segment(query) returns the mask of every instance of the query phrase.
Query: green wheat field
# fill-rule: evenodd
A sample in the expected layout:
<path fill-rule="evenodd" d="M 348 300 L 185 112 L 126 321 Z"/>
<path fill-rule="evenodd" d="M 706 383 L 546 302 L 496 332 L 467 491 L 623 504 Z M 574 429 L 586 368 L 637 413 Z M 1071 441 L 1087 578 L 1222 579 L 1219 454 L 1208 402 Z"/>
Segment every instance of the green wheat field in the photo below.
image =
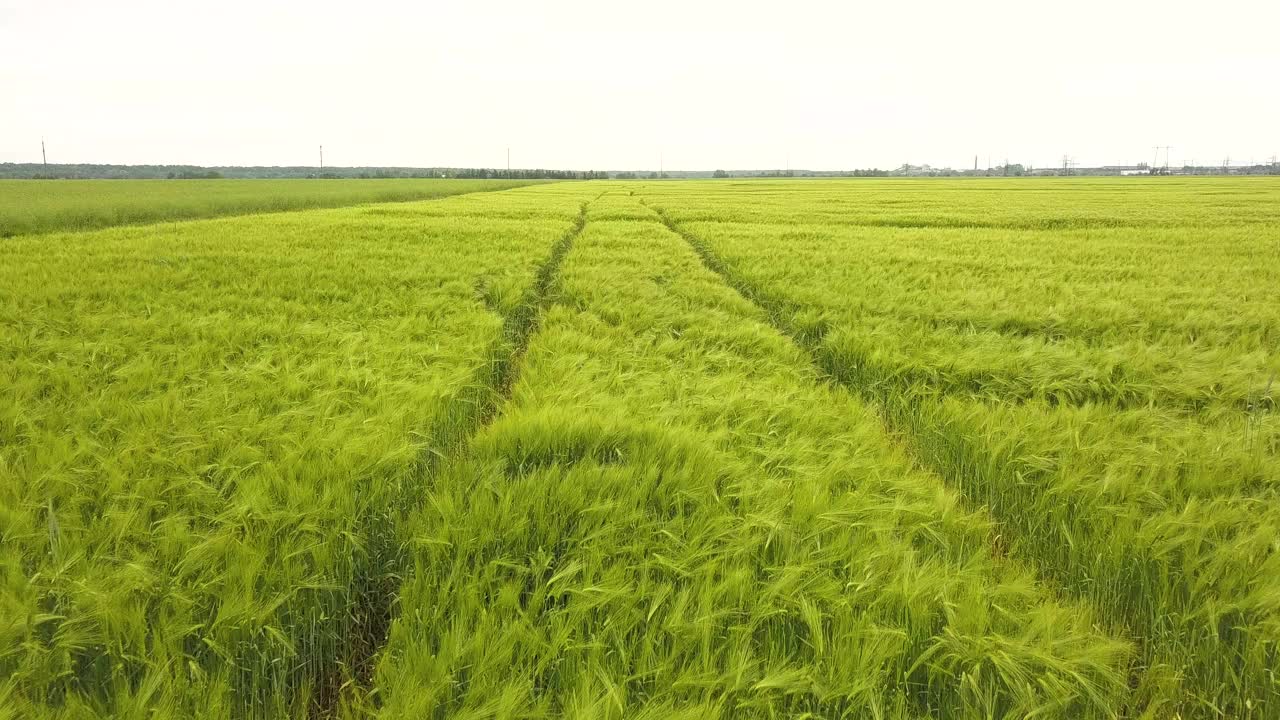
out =
<path fill-rule="evenodd" d="M 1273 178 L 1050 178 L 509 183 L 430 180 L 390 197 L 387 181 L 255 185 L 266 181 L 162 182 L 163 194 L 128 182 L 0 184 L 0 366 L 0 719 L 365 718 L 517 719 L 960 718 L 1280 718 L 1280 182 Z"/>

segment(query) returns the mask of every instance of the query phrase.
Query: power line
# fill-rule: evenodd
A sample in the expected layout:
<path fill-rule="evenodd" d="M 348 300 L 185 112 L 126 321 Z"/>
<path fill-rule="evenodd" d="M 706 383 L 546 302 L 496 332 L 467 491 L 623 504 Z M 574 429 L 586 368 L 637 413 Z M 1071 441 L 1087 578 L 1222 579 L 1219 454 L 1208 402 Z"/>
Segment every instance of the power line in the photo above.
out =
<path fill-rule="evenodd" d="M 1063 175 L 1074 175 L 1074 169 L 1078 164 L 1078 162 L 1065 153 L 1062 158 L 1063 168 Z"/>
<path fill-rule="evenodd" d="M 1153 146 L 1154 155 L 1150 170 L 1152 174 L 1159 174 L 1160 163 L 1159 161 L 1160 151 L 1164 149 L 1165 155 L 1165 161 L 1163 166 L 1164 170 L 1164 174 L 1168 174 L 1169 160 L 1169 151 L 1174 146 Z"/>

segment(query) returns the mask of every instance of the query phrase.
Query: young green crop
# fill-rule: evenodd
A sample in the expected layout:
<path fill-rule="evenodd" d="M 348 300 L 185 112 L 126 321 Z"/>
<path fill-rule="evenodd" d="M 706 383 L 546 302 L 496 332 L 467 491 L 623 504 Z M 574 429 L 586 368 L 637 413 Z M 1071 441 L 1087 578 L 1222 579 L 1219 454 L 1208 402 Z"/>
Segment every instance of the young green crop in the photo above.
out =
<path fill-rule="evenodd" d="M 1277 413 L 1280 184 L 1268 179 L 773 181 L 547 185 L 444 199 L 6 239 L 0 243 L 0 718 L 344 718 L 1280 717 L 1280 418 Z"/>
<path fill-rule="evenodd" d="M 914 229 L 891 222 L 800 222 L 795 217 L 834 216 L 833 204 L 857 213 L 894 215 L 903 199 L 894 184 L 861 184 L 867 193 L 836 193 L 831 182 L 751 204 L 745 222 L 709 190 L 654 185 L 639 192 L 746 294 L 768 310 L 776 324 L 800 339 L 830 376 L 880 402 L 890 423 L 912 435 L 918 453 L 974 505 L 988 507 L 1005 529 L 1012 552 L 1034 564 L 1040 576 L 1089 601 L 1140 644 L 1144 659 L 1134 706 L 1159 714 L 1271 717 L 1280 711 L 1280 684 L 1274 672 L 1280 647 L 1280 513 L 1275 502 L 1280 484 L 1280 426 L 1271 379 L 1280 371 L 1275 345 L 1280 313 L 1268 290 L 1280 284 L 1272 230 L 1280 210 L 1280 184 L 1263 180 L 1194 184 L 1092 182 L 1080 185 L 966 186 L 976 199 L 937 218 L 911 202 Z M 1011 220 L 1055 188 L 1051 204 L 1085 218 L 1106 204 L 1091 194 L 1096 188 L 1123 194 L 1126 206 L 1108 208 L 1109 222 L 1038 230 Z M 984 192 L 1003 203 L 980 218 L 969 213 L 987 203 Z M 974 222 L 958 228 L 957 215 Z"/>
<path fill-rule="evenodd" d="M 327 208 L 369 203 L 410 201 L 518 187 L 535 181 L 430 179 L 329 180 L 254 180 L 62 180 L 56 181 L 0 180 L 0 238 L 25 234 L 105 228 L 110 226 L 312 208 Z"/>
<path fill-rule="evenodd" d="M 572 229 L 579 202 L 571 192 L 458 197 L 453 216 L 430 203 L 276 215 L 17 239 L 0 244 L 0 686 L 5 705 L 24 717 L 301 717 L 330 708 L 344 688 L 368 674 L 384 633 L 405 559 L 396 539 L 397 522 L 419 500 L 424 467 L 471 431 L 496 363 L 510 354 L 502 318 L 517 314 L 554 242 Z"/>
<path fill-rule="evenodd" d="M 1109 717 L 1123 697 L 1128 646 L 1097 631 L 1086 609 L 1054 602 L 1013 565 L 993 556 L 993 526 L 981 515 L 962 510 L 935 477 L 912 468 L 865 406 L 843 391 L 820 385 L 802 352 L 765 323 L 762 314 L 698 264 L 696 256 L 634 199 L 609 193 L 588 207 L 586 227 L 566 259 L 557 290 L 504 414 L 434 478 L 409 534 L 415 561 L 377 680 L 383 717 L 749 718 L 760 717 Z"/>

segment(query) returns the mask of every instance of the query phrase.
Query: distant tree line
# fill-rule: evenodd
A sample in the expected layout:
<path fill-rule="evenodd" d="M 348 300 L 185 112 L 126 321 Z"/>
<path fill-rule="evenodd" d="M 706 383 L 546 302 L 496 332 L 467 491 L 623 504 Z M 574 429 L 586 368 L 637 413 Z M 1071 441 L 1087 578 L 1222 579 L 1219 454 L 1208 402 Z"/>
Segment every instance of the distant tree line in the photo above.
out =
<path fill-rule="evenodd" d="M 1116 166 L 1093 168 L 1073 167 L 1068 171 L 1055 168 L 1033 168 L 1015 163 L 984 169 L 955 169 L 906 164 L 892 170 L 874 168 L 837 171 L 789 170 L 617 171 L 585 171 L 534 169 L 366 167 L 340 167 L 320 169 L 313 166 L 232 166 L 215 168 L 184 165 L 133 165 L 0 163 L 0 179 L 210 179 L 214 178 L 317 179 L 450 178 L 483 179 L 535 179 L 580 180 L 613 178 L 623 180 L 683 178 L 885 177 L 890 176 L 934 177 L 969 176 L 1010 176 L 1063 174 L 1080 175 L 1119 175 L 1127 168 Z M 1280 174 L 1280 164 L 1272 162 L 1263 164 L 1181 167 L 1167 168 L 1169 174 Z M 1164 173 L 1165 169 L 1150 170 L 1146 164 L 1140 162 L 1135 168 Z"/>
<path fill-rule="evenodd" d="M 542 179 L 575 180 L 609 179 L 609 172 L 591 170 L 585 171 L 552 170 L 542 169 L 503 169 L 470 168 L 453 170 L 449 177 L 468 179 Z"/>
<path fill-rule="evenodd" d="M 423 178 L 514 179 L 546 179 L 569 180 L 604 179 L 609 177 L 608 172 L 537 169 L 433 168 L 383 167 L 343 167 L 323 168 L 300 166 L 246 166 L 208 167 L 181 165 L 44 164 L 36 163 L 0 163 L 0 179 L 209 179 L 216 178 L 239 179 L 348 179 Z"/>
<path fill-rule="evenodd" d="M 875 169 L 859 169 L 843 171 L 780 170 L 741 170 L 727 171 L 720 168 L 711 172 L 682 172 L 677 177 L 744 178 L 782 178 L 803 177 L 810 178 L 833 177 L 885 177 L 891 175 L 890 171 Z"/>
<path fill-rule="evenodd" d="M 826 177 L 886 177 L 890 175 L 889 171 L 879 169 L 871 168 L 869 169 L 862 169 L 847 171 L 824 173 L 815 173 L 811 176 Z"/>
<path fill-rule="evenodd" d="M 741 178 L 761 178 L 822 177 L 884 177 L 889 175 L 890 171 L 875 169 L 859 169 L 843 171 L 780 170 L 739 170 L 727 171 L 720 168 L 711 172 L 681 173 L 681 177 Z"/>
<path fill-rule="evenodd" d="M 647 173 L 632 171 L 621 171 L 605 175 L 614 179 L 632 180 L 637 179 L 667 179 L 671 177 L 670 173 L 654 171 Z M 680 177 L 697 177 L 701 175 L 696 173 L 682 173 Z"/>
<path fill-rule="evenodd" d="M 199 170 L 189 171 L 185 170 L 180 172 L 170 171 L 167 175 L 167 179 L 219 179 L 223 177 L 220 172 L 213 170 L 203 171 Z"/>

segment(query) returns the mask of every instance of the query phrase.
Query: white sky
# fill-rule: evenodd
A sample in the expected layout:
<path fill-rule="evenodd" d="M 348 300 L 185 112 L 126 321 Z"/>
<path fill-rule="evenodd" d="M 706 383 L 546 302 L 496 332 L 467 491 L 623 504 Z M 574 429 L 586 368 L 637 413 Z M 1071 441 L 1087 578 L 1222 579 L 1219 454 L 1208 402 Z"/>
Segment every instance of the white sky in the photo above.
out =
<path fill-rule="evenodd" d="M 48 139 L 50 161 L 222 165 L 314 165 L 321 142 L 329 165 L 504 166 L 509 145 L 513 167 L 644 169 L 692 169 L 896 167 L 904 162 L 971 167 L 974 158 L 1058 166 L 1066 153 L 1085 165 L 1152 161 L 1154 145 L 1172 145 L 1171 164 L 1263 161 L 1280 150 L 1280 3 L 1276 0 L 973 0 L 860 2 L 647 0 L 641 2 L 300 0 L 0 0 L 0 162 L 39 162 L 41 135 Z"/>

